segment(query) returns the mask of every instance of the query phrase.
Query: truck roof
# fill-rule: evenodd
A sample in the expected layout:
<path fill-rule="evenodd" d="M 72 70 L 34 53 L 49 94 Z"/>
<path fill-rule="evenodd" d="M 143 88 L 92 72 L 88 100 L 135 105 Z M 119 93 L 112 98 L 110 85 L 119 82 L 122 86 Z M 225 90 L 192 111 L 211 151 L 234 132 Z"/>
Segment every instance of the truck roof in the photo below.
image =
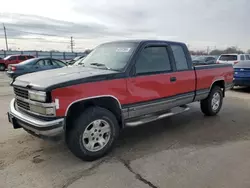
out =
<path fill-rule="evenodd" d="M 105 43 L 114 43 L 125 42 L 140 43 L 145 43 L 149 42 L 147 43 L 151 42 L 164 43 L 178 44 L 185 45 L 185 43 L 173 41 L 159 40 L 154 40 L 140 39 L 137 39 L 133 40 L 119 40 L 108 42 Z"/>

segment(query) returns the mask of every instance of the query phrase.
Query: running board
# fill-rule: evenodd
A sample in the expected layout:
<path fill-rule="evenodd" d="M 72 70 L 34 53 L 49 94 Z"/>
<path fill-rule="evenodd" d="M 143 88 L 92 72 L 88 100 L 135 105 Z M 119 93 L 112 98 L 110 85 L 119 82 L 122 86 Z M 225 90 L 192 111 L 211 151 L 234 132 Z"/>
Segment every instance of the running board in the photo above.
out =
<path fill-rule="evenodd" d="M 142 116 L 138 118 L 134 118 L 129 120 L 125 123 L 126 126 L 131 127 L 132 127 L 144 124 L 155 121 L 171 116 L 185 112 L 189 110 L 190 109 L 187 105 L 183 105 L 183 106 L 173 108 L 170 110 L 164 112 L 158 113 Z"/>

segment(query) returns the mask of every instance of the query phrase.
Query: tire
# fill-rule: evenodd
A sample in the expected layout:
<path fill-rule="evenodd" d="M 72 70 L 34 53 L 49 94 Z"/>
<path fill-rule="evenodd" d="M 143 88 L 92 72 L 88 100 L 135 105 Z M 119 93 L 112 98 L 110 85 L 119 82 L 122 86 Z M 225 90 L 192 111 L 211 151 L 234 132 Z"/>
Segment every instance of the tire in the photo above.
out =
<path fill-rule="evenodd" d="M 106 109 L 99 107 L 91 107 L 86 110 L 74 121 L 73 126 L 66 134 L 66 143 L 71 152 L 76 156 L 81 159 L 85 161 L 93 161 L 100 158 L 104 156 L 110 152 L 119 134 L 119 125 L 117 120 L 113 113 Z M 101 125 L 97 126 L 98 122 Z M 104 146 L 104 139 L 106 143 Z M 109 134 L 104 132 L 108 132 L 109 129 Z M 102 142 L 103 146 L 100 146 Z"/>
<path fill-rule="evenodd" d="M 4 71 L 6 68 L 5 64 L 0 64 L 0 71 Z"/>
<path fill-rule="evenodd" d="M 209 116 L 214 116 L 218 114 L 222 106 L 223 100 L 223 96 L 222 89 L 218 86 L 214 86 L 211 90 L 208 97 L 200 102 L 201 111 L 206 115 Z M 217 106 L 215 103 L 217 100 Z"/>

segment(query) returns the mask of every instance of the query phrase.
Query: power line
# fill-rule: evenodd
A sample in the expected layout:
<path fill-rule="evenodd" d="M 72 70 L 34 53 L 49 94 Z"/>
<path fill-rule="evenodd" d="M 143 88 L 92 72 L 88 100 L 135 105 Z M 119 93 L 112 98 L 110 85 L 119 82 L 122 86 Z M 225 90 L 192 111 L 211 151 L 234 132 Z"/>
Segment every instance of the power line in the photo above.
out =
<path fill-rule="evenodd" d="M 15 40 L 13 39 L 22 40 L 29 40 L 29 42 L 37 42 L 52 43 L 60 43 L 58 44 L 62 43 L 67 44 L 69 43 L 66 41 L 58 41 L 48 40 L 44 40 L 42 37 L 41 39 L 37 38 L 26 38 L 16 37 L 12 37 L 14 38 L 9 38 L 9 40 Z"/>
<path fill-rule="evenodd" d="M 42 33 L 27 31 L 19 30 L 11 28 L 8 28 L 8 30 L 17 31 L 23 33 L 31 34 L 45 36 L 58 37 L 67 38 L 64 36 L 57 35 L 55 34 L 50 34 Z"/>

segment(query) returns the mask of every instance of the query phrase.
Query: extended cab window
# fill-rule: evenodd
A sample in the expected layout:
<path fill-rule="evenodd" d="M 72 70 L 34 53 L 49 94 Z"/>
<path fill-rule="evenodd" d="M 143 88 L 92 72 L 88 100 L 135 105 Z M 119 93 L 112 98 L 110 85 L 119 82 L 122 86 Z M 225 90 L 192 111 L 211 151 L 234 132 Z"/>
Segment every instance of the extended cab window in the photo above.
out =
<path fill-rule="evenodd" d="M 178 70 L 187 70 L 188 68 L 188 64 L 185 53 L 182 46 L 180 45 L 170 45 L 173 52 L 174 58 L 175 58 L 176 68 Z"/>
<path fill-rule="evenodd" d="M 162 72 L 171 71 L 171 66 L 168 54 L 166 47 L 146 47 L 148 48 L 144 48 L 142 52 L 140 53 L 135 65 L 136 70 L 136 74 L 140 74 L 153 73 Z"/>

